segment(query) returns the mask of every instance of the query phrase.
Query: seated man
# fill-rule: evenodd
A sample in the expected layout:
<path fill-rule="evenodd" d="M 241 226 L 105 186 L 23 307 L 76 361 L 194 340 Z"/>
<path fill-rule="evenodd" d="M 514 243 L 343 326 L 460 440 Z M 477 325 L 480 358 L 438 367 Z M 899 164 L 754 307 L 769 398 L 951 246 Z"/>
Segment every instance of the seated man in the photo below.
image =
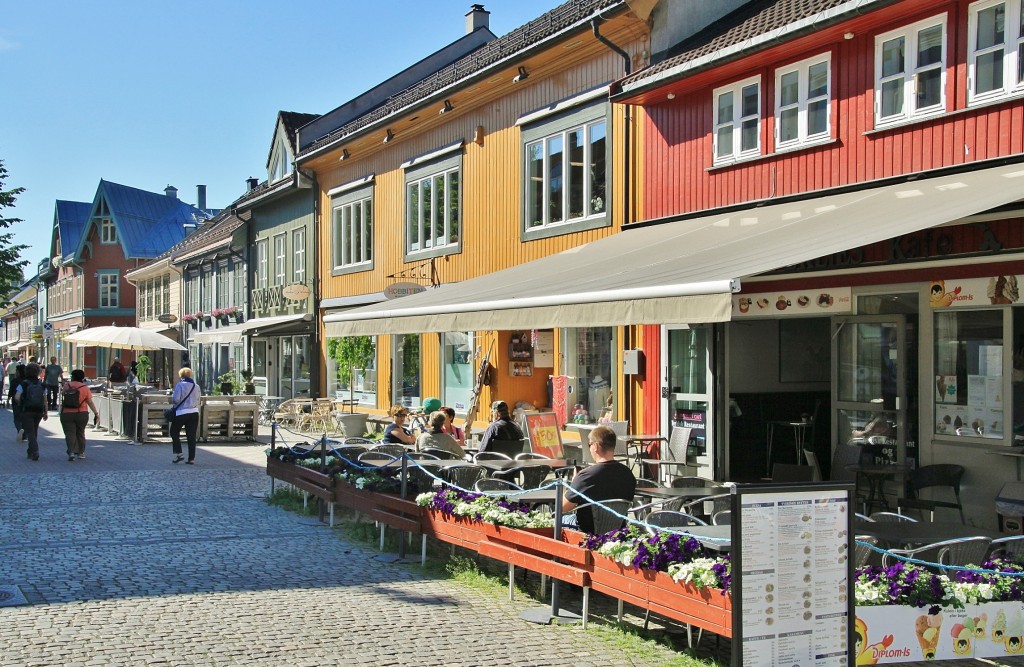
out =
<path fill-rule="evenodd" d="M 564 513 L 572 512 L 576 506 L 593 501 L 620 499 L 632 501 L 636 486 L 636 479 L 629 467 L 614 459 L 617 437 L 611 427 L 599 426 L 591 431 L 588 437 L 588 446 L 595 462 L 577 474 L 573 480 L 571 488 L 564 496 L 562 509 Z M 591 508 L 584 508 L 566 517 L 565 525 L 575 525 L 581 530 L 588 533 L 594 533 L 594 523 Z"/>
<path fill-rule="evenodd" d="M 506 402 L 499 400 L 492 403 L 492 422 L 481 436 L 479 452 L 487 451 L 492 440 L 522 440 L 524 435 L 521 429 L 511 420 L 508 406 Z"/>

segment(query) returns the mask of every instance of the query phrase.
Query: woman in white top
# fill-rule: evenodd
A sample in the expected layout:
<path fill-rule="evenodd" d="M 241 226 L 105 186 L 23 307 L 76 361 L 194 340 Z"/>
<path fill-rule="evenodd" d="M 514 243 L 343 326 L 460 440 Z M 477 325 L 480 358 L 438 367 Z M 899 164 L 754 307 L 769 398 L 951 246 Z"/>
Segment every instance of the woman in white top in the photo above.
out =
<path fill-rule="evenodd" d="M 196 441 L 199 419 L 199 407 L 201 391 L 197 384 L 193 380 L 191 368 L 185 367 L 179 370 L 180 379 L 173 391 L 171 401 L 175 408 L 175 415 L 170 424 L 169 430 L 175 457 L 172 462 L 178 463 L 184 460 L 180 439 L 180 433 L 184 426 L 188 447 L 188 464 L 194 464 L 196 449 Z"/>

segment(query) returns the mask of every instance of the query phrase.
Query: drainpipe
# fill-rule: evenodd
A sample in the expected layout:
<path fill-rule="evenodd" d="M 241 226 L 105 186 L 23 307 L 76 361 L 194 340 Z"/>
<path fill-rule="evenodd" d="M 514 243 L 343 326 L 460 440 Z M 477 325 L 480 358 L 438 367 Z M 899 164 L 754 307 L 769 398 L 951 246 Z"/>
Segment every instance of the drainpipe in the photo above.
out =
<path fill-rule="evenodd" d="M 630 212 L 630 194 L 631 154 L 630 147 L 631 105 L 625 105 L 624 114 L 623 147 L 623 197 L 622 220 L 623 224 L 629 222 Z M 624 76 L 628 76 L 632 70 L 631 58 L 625 50 L 612 42 L 600 33 L 599 25 L 600 15 L 591 19 L 591 26 L 594 37 L 608 48 L 621 56 L 623 60 Z M 618 418 L 631 412 L 632 392 L 623 378 L 622 396 L 623 400 L 619 408 Z M 634 421 L 633 427 L 635 431 L 645 430 L 639 419 Z M 623 350 L 627 344 L 632 344 L 632 340 L 623 340 Z"/>

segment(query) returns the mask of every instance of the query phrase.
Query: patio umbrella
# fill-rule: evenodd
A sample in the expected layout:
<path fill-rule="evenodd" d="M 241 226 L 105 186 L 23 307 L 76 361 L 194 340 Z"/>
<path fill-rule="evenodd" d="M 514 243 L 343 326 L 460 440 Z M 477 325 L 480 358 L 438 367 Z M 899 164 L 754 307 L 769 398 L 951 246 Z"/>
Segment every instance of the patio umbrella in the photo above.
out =
<path fill-rule="evenodd" d="M 185 347 L 156 331 L 134 327 L 108 326 L 100 326 L 86 329 L 67 336 L 62 340 L 82 346 L 91 346 L 133 350 L 159 350 L 164 349 L 185 351 Z"/>

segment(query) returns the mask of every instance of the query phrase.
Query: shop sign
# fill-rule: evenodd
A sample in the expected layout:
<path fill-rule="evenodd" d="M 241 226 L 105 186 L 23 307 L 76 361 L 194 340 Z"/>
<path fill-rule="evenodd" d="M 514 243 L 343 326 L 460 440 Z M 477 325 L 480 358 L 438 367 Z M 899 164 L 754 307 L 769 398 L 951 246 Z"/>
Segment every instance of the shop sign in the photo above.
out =
<path fill-rule="evenodd" d="M 309 287 L 300 283 L 296 283 L 283 287 L 282 294 L 286 299 L 294 301 L 300 301 L 306 299 L 310 293 Z"/>
<path fill-rule="evenodd" d="M 398 282 L 387 286 L 384 290 L 384 297 L 389 300 L 418 293 L 425 291 L 425 287 L 416 283 L 406 282 Z"/>
<path fill-rule="evenodd" d="M 820 315 L 852 312 L 852 288 L 830 288 L 820 289 L 808 288 L 781 292 L 744 294 L 732 296 L 732 316 L 736 319 L 747 317 L 779 317 Z"/>
<path fill-rule="evenodd" d="M 164 313 L 157 318 L 160 323 L 171 324 L 177 321 L 177 316 L 172 313 Z"/>
<path fill-rule="evenodd" d="M 932 280 L 929 285 L 929 303 L 932 308 L 945 308 L 971 306 L 1006 305 L 1020 303 L 1020 286 L 1024 280 L 1024 276 L 1012 275 L 1002 275 L 986 278 L 943 280 Z"/>

